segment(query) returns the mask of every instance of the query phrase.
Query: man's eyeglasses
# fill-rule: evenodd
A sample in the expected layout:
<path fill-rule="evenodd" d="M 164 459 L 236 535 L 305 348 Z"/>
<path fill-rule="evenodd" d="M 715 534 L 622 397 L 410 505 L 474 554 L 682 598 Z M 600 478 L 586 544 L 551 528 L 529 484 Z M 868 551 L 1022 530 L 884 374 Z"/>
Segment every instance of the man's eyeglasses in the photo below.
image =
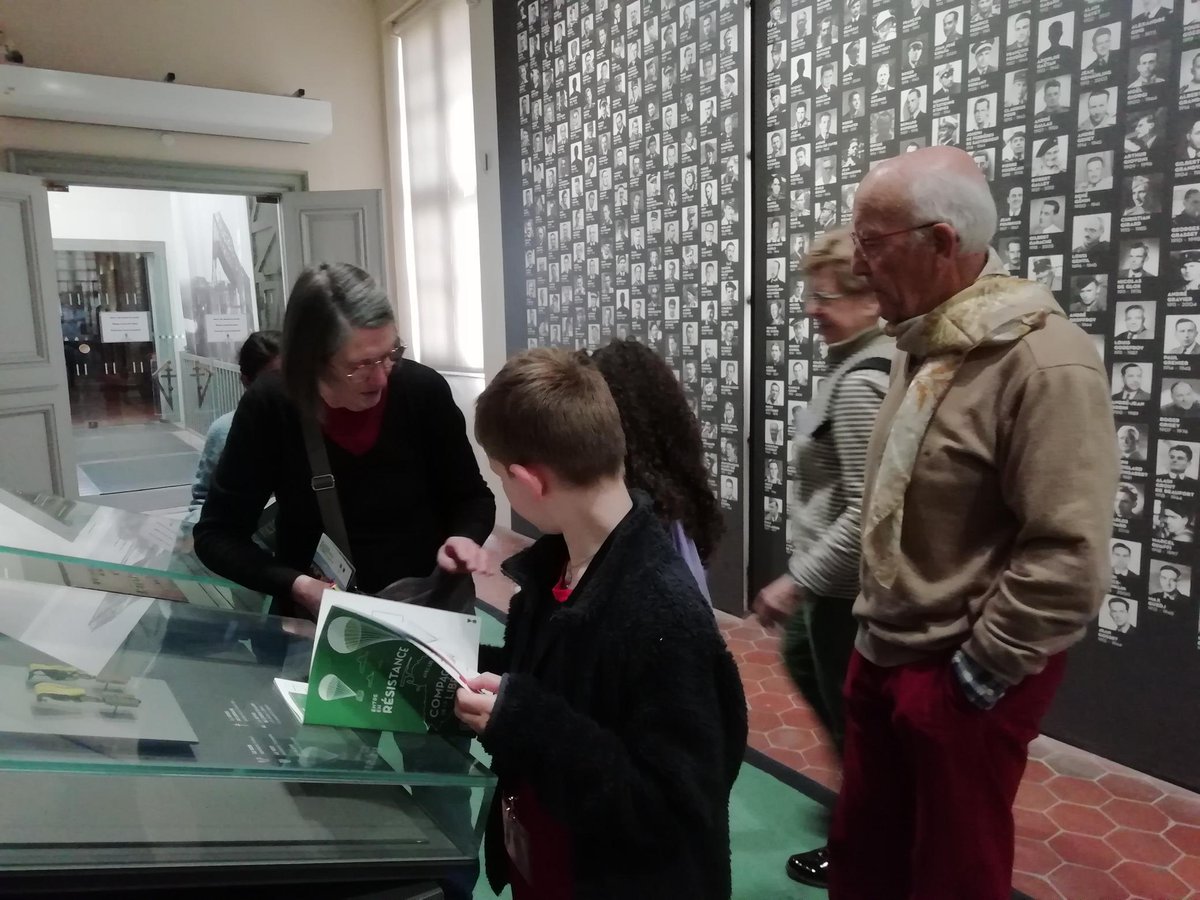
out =
<path fill-rule="evenodd" d="M 403 342 L 398 340 L 391 352 L 377 359 L 360 363 L 343 372 L 346 379 L 352 382 L 359 383 L 367 381 L 378 367 L 382 366 L 385 373 L 390 372 L 393 366 L 401 360 L 407 348 Z"/>
<path fill-rule="evenodd" d="M 878 235 L 862 237 L 856 232 L 851 231 L 851 239 L 859 253 L 865 253 L 867 249 L 880 243 L 888 238 L 925 229 L 942 223 L 938 221 L 932 221 L 923 224 Z"/>

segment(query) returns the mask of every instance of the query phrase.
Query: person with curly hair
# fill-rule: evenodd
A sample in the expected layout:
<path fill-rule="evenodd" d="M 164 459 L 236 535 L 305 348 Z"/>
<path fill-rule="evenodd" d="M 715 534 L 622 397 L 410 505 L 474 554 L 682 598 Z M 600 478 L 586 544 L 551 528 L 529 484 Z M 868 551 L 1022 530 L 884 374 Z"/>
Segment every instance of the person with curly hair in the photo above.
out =
<path fill-rule="evenodd" d="M 705 569 L 725 528 L 718 503 L 710 486 L 701 440 L 700 426 L 672 369 L 652 349 L 634 340 L 615 340 L 591 355 L 616 401 L 626 439 L 625 475 L 628 486 L 646 492 L 653 500 L 654 510 L 695 577 L 705 597 L 711 601 Z"/>
<path fill-rule="evenodd" d="M 845 726 L 841 695 L 858 627 L 851 610 L 859 590 L 861 508 L 869 438 L 885 395 L 895 343 L 880 328 L 878 299 L 865 280 L 852 272 L 854 245 L 849 229 L 840 228 L 816 238 L 803 264 L 811 287 L 805 308 L 828 351 L 829 372 L 809 405 L 811 429 L 797 428 L 792 449 L 797 471 L 790 507 L 794 548 L 788 572 L 762 589 L 754 601 L 755 613 L 766 626 L 785 623 L 782 652 L 789 674 L 840 750 Z M 788 876 L 804 884 L 826 887 L 829 873 L 828 851 L 825 847 L 792 856 L 787 863 Z"/>

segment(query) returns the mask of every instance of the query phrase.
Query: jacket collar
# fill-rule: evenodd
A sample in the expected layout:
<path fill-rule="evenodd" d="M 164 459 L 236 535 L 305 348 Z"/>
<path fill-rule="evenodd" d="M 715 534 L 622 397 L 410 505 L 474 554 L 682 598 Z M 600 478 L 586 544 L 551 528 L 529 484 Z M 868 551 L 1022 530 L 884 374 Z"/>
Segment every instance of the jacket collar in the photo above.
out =
<path fill-rule="evenodd" d="M 609 589 L 618 577 L 630 573 L 629 559 L 642 550 L 656 528 L 661 530 L 650 496 L 639 490 L 631 490 L 633 506 L 601 546 L 576 587 L 569 602 L 561 608 L 562 614 L 584 617 L 592 615 L 612 593 Z M 531 546 L 505 561 L 500 568 L 522 591 L 547 592 L 559 581 L 568 559 L 568 550 L 561 534 L 550 534 L 540 538 Z"/>
<path fill-rule="evenodd" d="M 878 323 L 843 341 L 828 344 L 829 360 L 836 365 L 848 358 L 867 346 L 884 332 L 882 328 Z"/>

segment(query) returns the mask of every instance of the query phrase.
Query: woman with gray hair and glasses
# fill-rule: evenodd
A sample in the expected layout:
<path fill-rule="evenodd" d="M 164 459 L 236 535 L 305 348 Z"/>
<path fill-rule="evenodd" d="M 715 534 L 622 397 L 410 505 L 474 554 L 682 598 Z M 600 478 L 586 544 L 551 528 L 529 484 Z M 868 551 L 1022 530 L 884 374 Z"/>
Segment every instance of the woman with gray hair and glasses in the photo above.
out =
<path fill-rule="evenodd" d="M 819 234 L 803 262 L 810 289 L 805 307 L 828 352 L 830 370 L 807 408 L 807 424 L 798 417 L 790 456 L 796 471 L 789 507 L 794 545 L 788 572 L 762 588 L 754 602 L 754 610 L 764 626 L 785 625 L 781 651 L 790 676 L 841 752 L 846 725 L 841 696 L 858 627 L 851 610 L 859 590 L 862 497 L 870 436 L 886 392 L 895 344 L 879 327 L 880 304 L 869 284 L 853 272 L 854 242 L 848 227 Z M 811 886 L 828 887 L 829 855 L 825 847 L 792 855 L 785 868 L 792 879 Z M 794 375 L 789 389 L 807 387 L 807 374 L 801 384 Z"/>
<path fill-rule="evenodd" d="M 493 529 L 495 502 L 481 475 L 466 433 L 464 419 L 445 380 L 436 371 L 404 358 L 389 298 L 362 269 L 336 262 L 304 270 L 290 294 L 284 323 L 282 371 L 259 377 L 239 404 L 195 534 L 197 555 L 214 571 L 246 587 L 272 595 L 275 614 L 316 616 L 326 582 L 310 576 L 318 541 L 337 528 L 323 517 L 317 494 L 318 483 L 306 447 L 304 423 L 324 447 L 343 520 L 358 589 L 373 593 L 402 578 L 429 576 L 436 566 L 458 574 L 490 568 L 487 556 L 478 550 Z M 275 554 L 267 553 L 252 540 L 260 515 L 272 494 L 277 502 Z"/>

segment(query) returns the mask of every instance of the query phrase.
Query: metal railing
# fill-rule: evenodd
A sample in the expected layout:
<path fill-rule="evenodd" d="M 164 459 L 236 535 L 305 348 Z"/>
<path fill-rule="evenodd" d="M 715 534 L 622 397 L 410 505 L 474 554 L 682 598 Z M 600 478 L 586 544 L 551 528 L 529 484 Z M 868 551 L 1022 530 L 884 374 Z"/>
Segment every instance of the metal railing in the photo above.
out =
<path fill-rule="evenodd" d="M 237 365 L 180 351 L 179 356 L 180 399 L 185 427 L 201 436 L 205 435 L 215 419 L 235 409 L 245 390 L 241 381 L 240 370 Z"/>

